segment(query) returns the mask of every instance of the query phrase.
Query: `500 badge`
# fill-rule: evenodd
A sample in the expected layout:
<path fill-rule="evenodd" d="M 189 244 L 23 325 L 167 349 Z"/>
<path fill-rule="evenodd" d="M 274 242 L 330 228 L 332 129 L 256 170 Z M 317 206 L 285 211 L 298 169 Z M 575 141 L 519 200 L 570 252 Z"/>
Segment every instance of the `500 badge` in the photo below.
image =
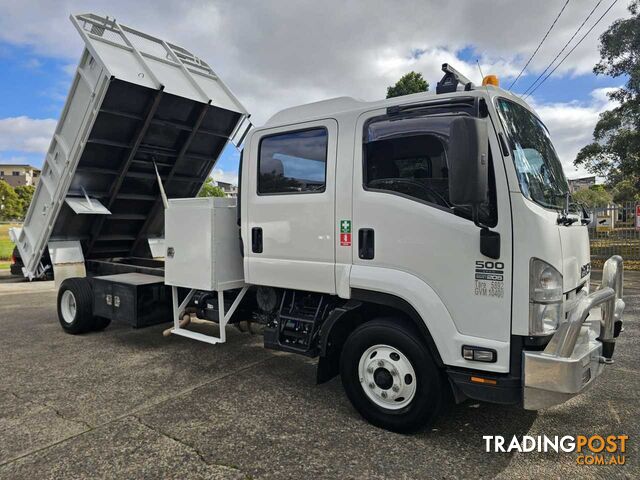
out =
<path fill-rule="evenodd" d="M 504 295 L 504 271 L 505 267 L 503 262 L 497 261 L 479 261 L 475 261 L 475 295 L 502 298 Z"/>

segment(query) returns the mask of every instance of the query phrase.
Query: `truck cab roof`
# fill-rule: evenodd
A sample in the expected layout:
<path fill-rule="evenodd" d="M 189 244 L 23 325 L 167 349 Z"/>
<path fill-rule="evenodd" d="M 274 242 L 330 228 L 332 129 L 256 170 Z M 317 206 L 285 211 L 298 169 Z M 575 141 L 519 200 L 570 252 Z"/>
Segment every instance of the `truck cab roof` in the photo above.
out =
<path fill-rule="evenodd" d="M 521 98 L 510 92 L 501 88 L 488 85 L 486 86 L 475 86 L 470 90 L 459 90 L 455 92 L 447 93 L 424 92 L 385 99 L 372 101 L 367 101 L 346 96 L 337 97 L 329 99 L 291 107 L 282 110 L 273 115 L 261 128 L 270 128 L 320 119 L 348 113 L 357 114 L 379 108 L 386 108 L 395 106 L 415 104 L 431 101 L 436 101 L 464 97 L 480 97 L 490 100 L 497 97 L 506 98 L 525 107 L 529 110 L 533 111 L 530 105 Z"/>

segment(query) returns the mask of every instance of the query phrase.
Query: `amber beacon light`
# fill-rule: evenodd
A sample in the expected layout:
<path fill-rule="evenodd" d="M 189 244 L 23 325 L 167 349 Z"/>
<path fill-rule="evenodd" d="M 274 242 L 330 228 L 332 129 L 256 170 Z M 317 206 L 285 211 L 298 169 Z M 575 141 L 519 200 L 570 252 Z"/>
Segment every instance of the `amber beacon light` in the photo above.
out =
<path fill-rule="evenodd" d="M 482 84 L 483 86 L 490 85 L 497 87 L 499 86 L 499 80 L 497 76 L 495 75 L 488 75 L 483 78 Z"/>

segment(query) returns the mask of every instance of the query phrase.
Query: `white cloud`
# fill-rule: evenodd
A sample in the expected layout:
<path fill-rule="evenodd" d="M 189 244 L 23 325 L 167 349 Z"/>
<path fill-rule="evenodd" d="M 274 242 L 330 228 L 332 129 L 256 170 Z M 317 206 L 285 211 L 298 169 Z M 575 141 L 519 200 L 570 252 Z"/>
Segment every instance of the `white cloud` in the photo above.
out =
<path fill-rule="evenodd" d="M 601 113 L 614 107 L 616 103 L 611 101 L 607 95 L 614 88 L 600 88 L 592 91 L 590 101 L 586 102 L 555 103 L 545 104 L 536 104 L 535 100 L 530 102 L 549 130 L 553 141 L 563 166 L 564 170 L 568 177 L 573 178 L 585 175 L 589 173 L 572 165 L 576 155 L 581 148 L 592 141 L 592 133 Z"/>
<path fill-rule="evenodd" d="M 77 64 L 73 63 L 69 63 L 62 66 L 63 73 L 64 72 L 68 77 L 72 77 L 75 73 L 77 68 Z"/>
<path fill-rule="evenodd" d="M 0 165 L 13 164 L 26 164 L 30 163 L 28 157 L 22 156 L 12 156 L 8 157 L 4 156 L 0 156 Z"/>
<path fill-rule="evenodd" d="M 238 176 L 237 172 L 233 172 L 225 171 L 216 167 L 211 173 L 211 177 L 216 181 L 220 181 L 233 184 L 234 185 L 238 185 Z"/>
<path fill-rule="evenodd" d="M 35 119 L 23 116 L 0 119 L 0 151 L 13 151 L 35 153 L 42 153 L 46 152 L 50 143 L 57 122 L 53 119 Z"/>
<path fill-rule="evenodd" d="M 443 63 L 449 63 L 464 75 L 477 84 L 481 84 L 482 78 L 480 71 L 484 74 L 491 73 L 503 78 L 515 77 L 519 71 L 515 65 L 504 59 L 496 58 L 491 58 L 486 55 L 479 56 L 480 68 L 476 62 L 470 63 L 459 58 L 460 52 L 439 47 L 433 48 L 425 47 L 419 49 L 419 54 L 407 56 L 405 51 L 388 49 L 380 54 L 374 61 L 386 85 L 392 84 L 405 73 L 412 70 L 421 72 L 425 78 L 429 79 L 431 89 L 435 89 L 435 84 L 443 75 L 441 68 Z M 376 85 L 376 90 L 380 87 Z"/>
<path fill-rule="evenodd" d="M 472 45 L 479 56 L 484 72 L 514 77 L 538 43 L 561 6 L 554 0 L 500 2 L 498 6 L 472 0 L 445 2 L 433 0 L 400 0 L 393 2 L 379 0 L 339 1 L 293 0 L 276 2 L 231 0 L 178 2 L 174 0 L 139 1 L 27 0 L 19 2 L 4 2 L 0 12 L 0 41 L 31 46 L 36 52 L 65 58 L 75 62 L 80 55 L 82 42 L 67 18 L 69 13 L 92 11 L 113 16 L 125 24 L 184 46 L 210 63 L 252 113 L 255 121 L 261 123 L 278 110 L 299 103 L 343 95 L 372 99 L 383 98 L 387 86 L 410 67 L 421 71 L 432 85 L 442 76 L 438 68 L 443 61 L 451 61 L 473 79 L 479 76 L 474 62 L 467 64 L 458 58 L 460 50 Z M 532 72 L 540 72 L 572 34 L 591 8 L 583 2 L 570 2 L 546 43 L 531 64 Z M 589 73 L 599 57 L 597 49 L 598 37 L 614 19 L 628 15 L 625 2 L 620 1 L 559 70 L 558 74 Z M 587 26 L 607 7 L 603 4 Z M 415 59 L 412 54 L 423 49 L 425 54 Z"/>
<path fill-rule="evenodd" d="M 28 69 L 37 70 L 41 68 L 42 67 L 42 63 L 39 59 L 35 58 L 31 58 L 23 62 L 22 66 Z"/>
<path fill-rule="evenodd" d="M 475 0 L 448 2 L 433 0 L 356 0 L 350 1 L 284 0 L 277 2 L 228 0 L 177 2 L 173 0 L 137 1 L 123 0 L 25 0 L 18 2 L 2 2 L 0 9 L 0 42 L 31 47 L 36 54 L 55 56 L 66 60 L 65 72 L 71 76 L 82 50 L 82 41 L 68 19 L 69 13 L 90 12 L 115 17 L 122 23 L 185 47 L 208 62 L 252 114 L 254 123 L 259 125 L 278 110 L 294 105 L 344 95 L 371 100 L 384 97 L 387 87 L 410 69 L 422 72 L 433 88 L 441 76 L 440 65 L 447 61 L 476 82 L 480 77 L 475 61 L 463 61 L 461 52 L 472 46 L 485 74 L 494 73 L 501 77 L 503 85 L 516 76 L 537 45 L 561 6 L 557 0 L 515 1 L 489 4 Z M 588 102 L 535 105 L 551 130 L 567 172 L 576 173 L 571 164 L 578 149 L 590 141 L 593 128 L 600 112 L 607 107 L 607 101 L 594 95 Z M 0 150 L 45 151 L 56 122 L 18 117 L 1 120 L 0 129 Z M 528 69 L 535 74 L 541 72 L 569 38 L 594 4 L 594 0 L 588 6 L 583 2 L 570 2 L 547 41 Z M 617 18 L 628 16 L 625 2 L 620 1 L 558 70 L 555 75 L 573 75 L 589 73 L 598 59 L 598 37 Z M 607 6 L 604 2 L 584 30 L 590 27 Z M 52 92 L 39 92 L 50 96 L 66 90 L 53 85 Z"/>

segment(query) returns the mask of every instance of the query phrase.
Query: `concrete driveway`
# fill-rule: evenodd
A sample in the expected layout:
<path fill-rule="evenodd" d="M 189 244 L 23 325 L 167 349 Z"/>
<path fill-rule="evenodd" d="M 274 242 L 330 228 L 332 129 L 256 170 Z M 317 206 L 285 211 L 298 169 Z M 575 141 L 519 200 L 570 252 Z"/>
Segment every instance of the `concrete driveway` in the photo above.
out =
<path fill-rule="evenodd" d="M 0 281 L 0 478 L 63 478 L 431 478 L 640 478 L 638 443 L 640 436 L 640 371 L 637 364 L 640 339 L 640 276 L 629 274 L 626 290 L 626 329 L 616 348 L 616 360 L 591 391 L 565 404 L 536 413 L 517 408 L 470 402 L 455 406 L 431 430 L 407 437 L 371 427 L 358 416 L 342 391 L 339 379 L 316 386 L 314 360 L 262 349 L 262 337 L 231 331 L 227 345 L 212 346 L 173 336 L 165 339 L 161 334 L 166 325 L 137 330 L 115 323 L 103 332 L 77 336 L 65 335 L 57 323 L 53 283 L 16 284 L 6 278 Z M 577 466 L 575 454 L 535 453 L 485 453 L 482 435 L 571 435 L 596 434 L 629 434 L 625 466 Z"/>

